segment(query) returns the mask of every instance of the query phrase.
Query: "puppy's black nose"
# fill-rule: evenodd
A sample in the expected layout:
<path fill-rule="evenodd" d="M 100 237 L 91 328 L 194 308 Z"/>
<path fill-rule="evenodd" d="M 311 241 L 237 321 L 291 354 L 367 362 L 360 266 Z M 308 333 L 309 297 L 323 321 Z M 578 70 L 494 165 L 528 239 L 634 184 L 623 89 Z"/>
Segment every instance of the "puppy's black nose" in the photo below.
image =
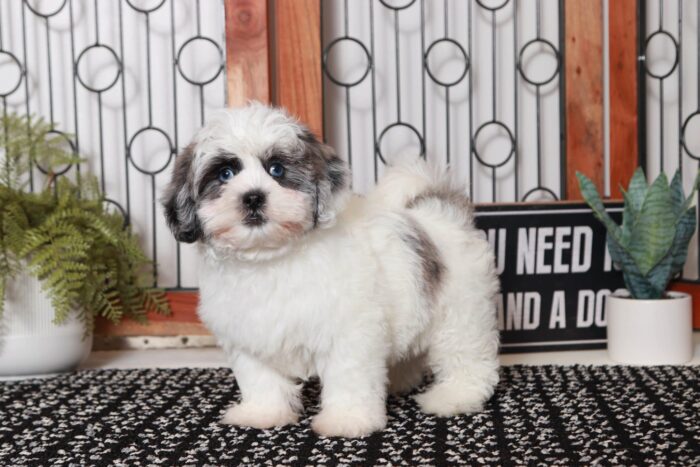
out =
<path fill-rule="evenodd" d="M 263 207 L 266 201 L 266 194 L 259 190 L 253 190 L 246 193 L 242 196 L 242 202 L 244 206 L 248 209 L 252 211 L 258 210 Z"/>

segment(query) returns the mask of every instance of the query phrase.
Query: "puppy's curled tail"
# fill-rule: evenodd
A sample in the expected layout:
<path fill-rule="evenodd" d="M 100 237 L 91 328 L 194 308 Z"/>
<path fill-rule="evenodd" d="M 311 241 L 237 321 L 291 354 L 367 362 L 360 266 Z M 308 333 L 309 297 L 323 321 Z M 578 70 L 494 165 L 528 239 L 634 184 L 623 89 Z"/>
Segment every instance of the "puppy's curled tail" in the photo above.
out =
<path fill-rule="evenodd" d="M 392 210 L 398 210 L 412 207 L 416 200 L 420 200 L 424 195 L 432 193 L 448 193 L 455 197 L 460 197 L 468 204 L 465 188 L 459 186 L 452 181 L 447 169 L 441 169 L 428 163 L 422 158 L 404 158 L 394 162 L 379 182 L 375 189 L 368 198 L 372 206 Z"/>

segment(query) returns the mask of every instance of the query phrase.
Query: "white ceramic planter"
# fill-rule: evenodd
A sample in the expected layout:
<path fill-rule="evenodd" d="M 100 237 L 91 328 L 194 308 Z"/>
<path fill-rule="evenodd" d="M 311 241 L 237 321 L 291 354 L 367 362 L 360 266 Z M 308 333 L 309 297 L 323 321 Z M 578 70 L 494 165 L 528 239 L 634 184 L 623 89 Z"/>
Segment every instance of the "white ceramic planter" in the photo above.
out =
<path fill-rule="evenodd" d="M 74 314 L 62 325 L 53 324 L 54 311 L 48 298 L 41 288 L 41 283 L 35 278 L 23 273 L 8 283 L 5 300 L 5 309 L 0 321 L 0 376 L 20 376 L 53 373 L 72 370 L 87 358 L 92 346 L 92 337 L 84 338 L 84 326 Z"/>
<path fill-rule="evenodd" d="M 626 293 L 607 296 L 607 328 L 608 352 L 611 358 L 620 363 L 638 365 L 682 364 L 692 359 L 693 353 L 692 328 L 692 301 L 690 295 L 679 292 L 667 292 L 671 298 L 652 300 L 641 300 L 632 298 Z"/>

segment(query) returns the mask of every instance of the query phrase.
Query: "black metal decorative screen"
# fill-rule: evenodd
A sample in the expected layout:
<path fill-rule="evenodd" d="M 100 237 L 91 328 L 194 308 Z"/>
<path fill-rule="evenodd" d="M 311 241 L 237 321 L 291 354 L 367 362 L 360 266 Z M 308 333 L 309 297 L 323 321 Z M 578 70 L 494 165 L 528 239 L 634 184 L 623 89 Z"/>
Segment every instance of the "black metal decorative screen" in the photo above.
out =
<path fill-rule="evenodd" d="M 639 132 L 641 136 L 642 162 L 646 164 L 647 176 L 651 179 L 663 171 L 670 175 L 680 168 L 686 190 L 690 188 L 700 166 L 700 0 L 641 0 L 640 17 L 640 87 Z M 685 278 L 698 280 L 698 265 L 700 261 L 700 236 L 696 235 L 695 242 L 691 242 L 689 257 L 684 273 Z"/>
<path fill-rule="evenodd" d="M 563 84 L 563 0 L 440 0 L 322 0 L 325 136 L 353 166 L 355 190 L 365 191 L 375 182 L 386 164 L 402 153 L 418 154 L 440 164 L 446 164 L 468 183 L 472 198 L 481 202 L 559 199 L 565 191 Z"/>
<path fill-rule="evenodd" d="M 146 250 L 159 265 L 154 281 L 157 285 L 170 288 L 183 288 L 197 286 L 191 266 L 194 262 L 194 252 L 177 244 L 168 233 L 157 201 L 161 188 L 167 181 L 169 168 L 179 148 L 186 144 L 194 131 L 204 120 L 208 109 L 224 107 L 225 103 L 224 78 L 224 28 L 223 1 L 157 0 L 44 0 L 3 0 L 0 4 L 0 103 L 3 113 L 37 114 L 43 116 L 74 151 L 87 159 L 87 163 L 65 168 L 61 175 L 78 178 L 82 172 L 91 171 L 96 175 L 109 202 L 124 215 L 141 237 Z M 36 189 L 43 183 L 41 167 L 35 167 L 30 176 L 30 189 Z"/>

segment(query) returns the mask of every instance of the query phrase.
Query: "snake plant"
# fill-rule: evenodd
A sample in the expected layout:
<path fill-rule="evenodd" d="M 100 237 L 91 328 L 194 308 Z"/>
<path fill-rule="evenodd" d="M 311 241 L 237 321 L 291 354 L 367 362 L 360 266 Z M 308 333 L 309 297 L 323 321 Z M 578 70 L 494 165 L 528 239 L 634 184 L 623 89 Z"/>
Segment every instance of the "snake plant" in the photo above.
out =
<path fill-rule="evenodd" d="M 684 194 L 680 172 L 676 172 L 670 184 L 665 174 L 661 173 L 649 187 L 643 169 L 637 168 L 626 191 L 622 190 L 624 198 L 624 207 L 622 225 L 618 225 L 607 213 L 595 186 L 592 181 L 581 173 L 577 173 L 581 194 L 596 216 L 606 227 L 608 249 L 612 259 L 622 270 L 626 286 L 634 299 L 662 299 L 669 281 L 683 269 L 687 256 L 689 242 L 696 228 L 696 218 L 695 207 L 690 205 L 700 180 L 700 173 L 694 182 L 691 194 L 686 198 Z"/>

